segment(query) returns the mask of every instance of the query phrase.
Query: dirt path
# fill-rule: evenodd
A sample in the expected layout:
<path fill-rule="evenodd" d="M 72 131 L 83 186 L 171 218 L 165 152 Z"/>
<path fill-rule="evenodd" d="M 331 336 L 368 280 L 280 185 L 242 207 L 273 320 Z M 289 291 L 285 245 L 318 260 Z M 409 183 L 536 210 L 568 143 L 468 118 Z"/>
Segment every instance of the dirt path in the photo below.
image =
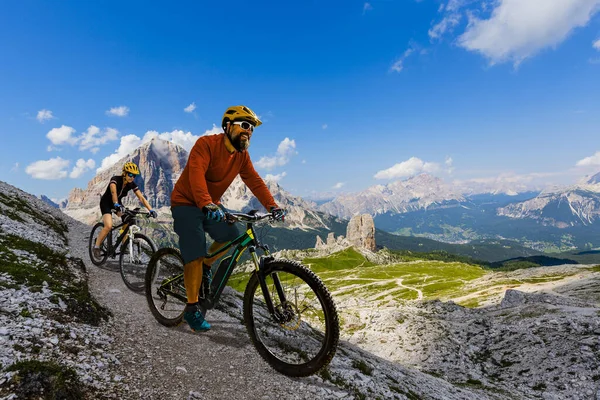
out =
<path fill-rule="evenodd" d="M 291 379 L 276 372 L 263 361 L 252 345 L 241 321 L 241 314 L 232 316 L 216 310 L 211 310 L 207 318 L 212 325 L 212 331 L 200 334 L 193 333 L 184 325 L 174 328 L 167 328 L 157 323 L 150 313 L 144 296 L 130 291 L 122 282 L 118 269 L 118 262 L 110 260 L 102 269 L 90 263 L 87 251 L 87 242 L 90 228 L 84 225 L 76 224 L 71 227 L 69 241 L 73 255 L 83 259 L 89 273 L 90 290 L 100 303 L 111 309 L 114 315 L 109 325 L 111 335 L 115 338 L 112 351 L 121 360 L 120 370 L 124 391 L 118 394 L 118 398 L 127 399 L 320 399 L 352 398 L 349 394 L 330 384 L 324 383 L 317 377 Z"/>

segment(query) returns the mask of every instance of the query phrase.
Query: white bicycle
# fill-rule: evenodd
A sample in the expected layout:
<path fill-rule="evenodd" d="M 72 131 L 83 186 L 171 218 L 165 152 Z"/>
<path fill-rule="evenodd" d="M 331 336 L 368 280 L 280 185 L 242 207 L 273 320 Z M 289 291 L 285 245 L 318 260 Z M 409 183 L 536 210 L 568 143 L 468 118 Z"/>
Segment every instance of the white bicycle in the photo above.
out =
<path fill-rule="evenodd" d="M 123 281 L 129 289 L 136 292 L 140 292 L 144 291 L 146 269 L 150 260 L 156 249 L 154 242 L 149 238 L 141 233 L 141 229 L 137 224 L 137 220 L 139 216 L 150 217 L 149 213 L 138 211 L 141 209 L 137 208 L 133 210 L 126 209 L 122 218 L 122 223 L 113 227 L 100 247 L 100 257 L 95 257 L 93 250 L 97 238 L 104 227 L 103 222 L 96 223 L 92 229 L 89 239 L 89 252 L 90 258 L 93 264 L 99 266 L 103 265 L 110 256 L 113 260 L 118 254 L 120 271 Z"/>

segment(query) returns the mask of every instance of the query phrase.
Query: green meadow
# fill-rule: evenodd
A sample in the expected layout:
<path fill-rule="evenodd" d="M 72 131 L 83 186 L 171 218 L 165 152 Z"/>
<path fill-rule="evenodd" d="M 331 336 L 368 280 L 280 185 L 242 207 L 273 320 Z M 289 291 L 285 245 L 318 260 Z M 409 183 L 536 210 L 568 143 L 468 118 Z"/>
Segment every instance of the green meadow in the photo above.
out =
<path fill-rule="evenodd" d="M 374 306 L 392 301 L 432 300 L 430 299 L 453 300 L 466 307 L 477 307 L 485 300 L 507 288 L 513 288 L 525 284 L 540 284 L 564 279 L 567 275 L 543 273 L 525 278 L 508 277 L 506 271 L 494 271 L 477 264 L 457 261 L 423 260 L 409 258 L 409 261 L 402 261 L 402 257 L 395 257 L 396 260 L 385 264 L 376 264 L 367 260 L 362 254 L 351 248 L 323 257 L 306 257 L 300 260 L 320 277 L 337 300 L 355 298 L 370 301 Z M 247 274 L 233 274 L 228 284 L 242 293 L 248 278 Z"/>

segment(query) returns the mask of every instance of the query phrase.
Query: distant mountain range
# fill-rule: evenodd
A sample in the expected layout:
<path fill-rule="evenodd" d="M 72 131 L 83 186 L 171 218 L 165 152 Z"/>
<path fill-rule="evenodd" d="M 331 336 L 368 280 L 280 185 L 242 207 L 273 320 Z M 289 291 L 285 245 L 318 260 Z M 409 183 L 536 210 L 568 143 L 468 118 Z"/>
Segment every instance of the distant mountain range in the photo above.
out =
<path fill-rule="evenodd" d="M 576 186 L 551 192 L 533 192 L 513 193 L 509 190 L 496 190 L 492 193 L 465 194 L 465 188 L 452 185 L 428 174 L 422 174 L 409 179 L 371 187 L 359 193 L 342 195 L 329 201 L 319 203 L 289 194 L 275 181 L 265 181 L 277 202 L 289 211 L 285 227 L 271 227 L 271 239 L 279 247 L 302 248 L 313 247 L 318 234 L 324 241 L 329 232 L 344 236 L 348 218 L 358 214 L 369 214 L 373 216 L 377 230 L 378 244 L 393 248 L 426 251 L 441 249 L 475 257 L 488 251 L 475 251 L 475 247 L 489 246 L 493 248 L 484 259 L 494 261 L 505 258 L 535 255 L 544 250 L 563 251 L 576 248 L 592 250 L 600 245 L 600 193 L 600 172 Z M 73 188 L 66 203 L 60 205 L 62 210 L 73 217 L 90 224 L 100 218 L 98 202 L 111 176 L 120 174 L 121 165 L 130 159 L 141 167 L 141 177 L 137 182 L 152 206 L 160 210 L 160 222 L 170 224 L 170 194 L 187 161 L 188 152 L 174 143 L 155 138 L 94 177 L 85 189 Z M 234 210 L 262 209 L 261 205 L 238 177 L 222 198 L 223 205 Z M 286 240 L 274 236 L 281 229 L 287 229 Z M 134 196 L 130 196 L 126 205 L 138 204 Z"/>

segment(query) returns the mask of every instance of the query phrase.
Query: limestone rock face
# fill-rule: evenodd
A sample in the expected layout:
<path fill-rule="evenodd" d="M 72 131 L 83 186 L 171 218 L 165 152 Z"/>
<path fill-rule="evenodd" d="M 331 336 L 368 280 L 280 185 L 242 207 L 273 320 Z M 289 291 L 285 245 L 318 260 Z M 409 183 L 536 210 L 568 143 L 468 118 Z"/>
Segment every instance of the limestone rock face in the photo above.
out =
<path fill-rule="evenodd" d="M 181 147 L 171 142 L 156 138 L 141 146 L 129 155 L 120 160 L 109 168 L 98 173 L 94 178 L 89 181 L 86 189 L 75 188 L 70 192 L 66 208 L 62 210 L 69 215 L 83 222 L 90 223 L 100 218 L 99 204 L 100 198 L 108 186 L 111 176 L 121 175 L 122 165 L 129 160 L 136 163 L 140 169 L 140 175 L 135 181 L 153 209 L 170 206 L 170 196 L 176 181 L 180 176 L 187 161 L 188 153 Z M 123 201 L 125 206 L 142 206 L 136 196 L 130 193 Z"/>
<path fill-rule="evenodd" d="M 375 228 L 372 216 L 368 214 L 353 216 L 347 226 L 347 232 L 346 239 L 354 246 L 372 251 L 376 251 L 375 234 Z"/>
<path fill-rule="evenodd" d="M 322 240 L 320 236 L 317 235 L 316 243 L 315 245 L 315 249 L 319 249 L 324 247 L 325 245 Z"/>

